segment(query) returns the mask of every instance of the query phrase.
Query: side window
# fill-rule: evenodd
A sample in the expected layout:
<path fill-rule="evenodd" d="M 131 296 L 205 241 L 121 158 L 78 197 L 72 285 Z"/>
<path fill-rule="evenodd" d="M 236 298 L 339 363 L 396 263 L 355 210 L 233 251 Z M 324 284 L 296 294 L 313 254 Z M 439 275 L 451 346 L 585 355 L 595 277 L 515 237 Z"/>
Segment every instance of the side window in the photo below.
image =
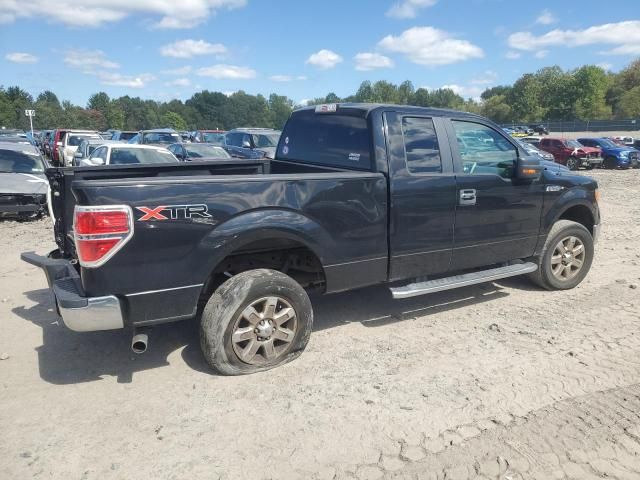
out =
<path fill-rule="evenodd" d="M 512 178 L 515 171 L 515 166 L 518 156 L 516 147 L 496 131 L 491 128 L 481 124 L 465 121 L 451 120 L 457 137 L 458 147 L 463 164 L 464 173 L 473 174 L 494 174 L 506 178 Z"/>
<path fill-rule="evenodd" d="M 251 141 L 251 137 L 249 134 L 246 134 L 242 135 L 242 140 L 240 144 L 240 146 L 244 146 L 247 142 L 251 147 L 252 143 Z"/>
<path fill-rule="evenodd" d="M 98 148 L 92 153 L 90 158 L 101 158 L 105 160 L 106 162 L 107 147 L 102 147 Z"/>
<path fill-rule="evenodd" d="M 429 118 L 413 117 L 404 117 L 402 123 L 407 168 L 409 172 L 413 174 L 436 173 L 442 173 L 442 166 L 438 142 L 434 127 L 433 120 Z"/>
<path fill-rule="evenodd" d="M 241 136 L 241 134 L 237 133 L 234 133 L 227 135 L 227 141 L 228 145 L 235 146 L 239 146 L 239 140 Z"/>

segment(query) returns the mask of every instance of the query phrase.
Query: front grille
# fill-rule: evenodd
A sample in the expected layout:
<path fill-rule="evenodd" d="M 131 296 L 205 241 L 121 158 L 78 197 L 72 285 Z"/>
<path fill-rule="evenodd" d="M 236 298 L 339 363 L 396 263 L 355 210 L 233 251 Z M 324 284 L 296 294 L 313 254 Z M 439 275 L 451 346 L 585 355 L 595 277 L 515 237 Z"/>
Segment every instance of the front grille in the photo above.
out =
<path fill-rule="evenodd" d="M 47 201 L 45 195 L 38 195 L 16 194 L 0 194 L 0 205 L 18 205 L 22 206 L 24 205 L 43 204 Z"/>

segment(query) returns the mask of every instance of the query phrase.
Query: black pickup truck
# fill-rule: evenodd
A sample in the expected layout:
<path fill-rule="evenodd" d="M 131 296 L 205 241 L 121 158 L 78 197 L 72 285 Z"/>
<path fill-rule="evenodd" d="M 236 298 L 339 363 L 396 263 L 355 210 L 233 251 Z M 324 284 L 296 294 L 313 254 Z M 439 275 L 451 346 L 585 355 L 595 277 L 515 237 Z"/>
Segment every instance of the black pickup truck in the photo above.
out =
<path fill-rule="evenodd" d="M 44 270 L 65 324 L 76 332 L 131 328 L 134 351 L 143 352 L 147 344 L 146 328 L 159 323 L 196 318 L 201 322 L 201 346 L 208 363 L 221 374 L 243 374 L 271 368 L 297 357 L 306 346 L 312 329 L 313 313 L 307 290 L 316 289 L 328 294 L 386 282 L 394 298 L 404 298 L 524 274 L 545 289 L 570 289 L 582 281 L 590 269 L 600 222 L 596 181 L 531 158 L 497 125 L 477 115 L 447 110 L 387 105 L 339 104 L 304 108 L 293 112 L 284 129 L 274 159 L 221 161 L 188 165 L 117 166 L 51 169 L 47 173 L 51 186 L 57 248 L 46 257 L 24 252 L 22 259 Z"/>

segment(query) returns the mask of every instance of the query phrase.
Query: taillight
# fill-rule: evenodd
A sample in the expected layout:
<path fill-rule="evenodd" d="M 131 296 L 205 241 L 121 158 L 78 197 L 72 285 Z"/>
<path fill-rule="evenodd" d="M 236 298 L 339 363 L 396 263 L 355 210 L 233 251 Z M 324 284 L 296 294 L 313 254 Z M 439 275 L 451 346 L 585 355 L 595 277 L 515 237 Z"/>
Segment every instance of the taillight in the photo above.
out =
<path fill-rule="evenodd" d="M 126 206 L 76 206 L 74 213 L 74 237 L 77 255 L 81 266 L 89 268 L 101 266 L 126 244 L 133 234 L 133 216 L 130 207 Z"/>

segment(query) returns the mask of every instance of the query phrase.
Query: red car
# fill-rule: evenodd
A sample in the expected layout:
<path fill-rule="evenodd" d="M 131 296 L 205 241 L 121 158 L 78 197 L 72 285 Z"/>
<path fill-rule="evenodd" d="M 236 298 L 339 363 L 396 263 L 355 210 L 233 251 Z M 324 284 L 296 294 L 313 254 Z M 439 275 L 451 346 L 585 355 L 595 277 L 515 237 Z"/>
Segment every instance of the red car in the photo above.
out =
<path fill-rule="evenodd" d="M 569 139 L 555 138 L 541 138 L 538 148 L 554 155 L 556 162 L 566 166 L 571 170 L 577 170 L 580 166 L 589 169 L 601 166 L 603 160 L 600 148 L 589 147 L 585 147 L 575 140 Z"/>

